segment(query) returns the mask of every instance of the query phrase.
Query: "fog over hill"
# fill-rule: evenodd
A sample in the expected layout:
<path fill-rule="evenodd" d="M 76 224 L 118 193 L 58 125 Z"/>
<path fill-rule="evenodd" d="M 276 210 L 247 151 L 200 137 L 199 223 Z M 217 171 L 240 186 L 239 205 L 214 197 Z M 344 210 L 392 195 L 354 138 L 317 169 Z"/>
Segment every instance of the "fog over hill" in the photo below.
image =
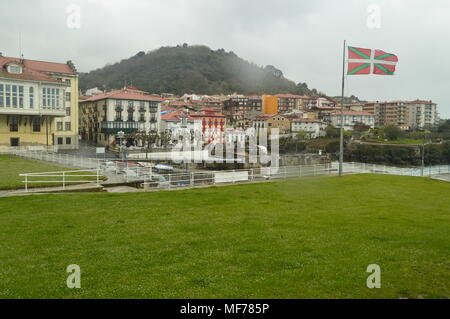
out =
<path fill-rule="evenodd" d="M 80 74 L 80 90 L 96 87 L 107 90 L 120 88 L 128 85 L 132 85 L 151 93 L 167 93 L 182 94 L 187 93 L 210 94 L 228 94 L 236 92 L 246 94 L 262 94 L 289 93 L 303 95 L 312 95 L 321 94 L 315 89 L 309 89 L 306 83 L 296 83 L 284 77 L 282 71 L 271 65 L 262 67 L 241 58 L 232 52 L 227 52 L 223 49 L 213 50 L 206 46 L 199 45 L 191 46 L 186 44 L 174 47 L 164 47 L 148 52 L 141 51 L 134 56 L 92 71 Z"/>

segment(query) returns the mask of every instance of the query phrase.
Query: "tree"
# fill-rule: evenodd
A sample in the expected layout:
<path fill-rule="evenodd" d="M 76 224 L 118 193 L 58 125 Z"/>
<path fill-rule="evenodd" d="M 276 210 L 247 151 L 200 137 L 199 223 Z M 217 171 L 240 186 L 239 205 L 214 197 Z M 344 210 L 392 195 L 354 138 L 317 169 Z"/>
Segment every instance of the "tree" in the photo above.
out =
<path fill-rule="evenodd" d="M 133 134 L 132 133 L 132 138 L 139 142 L 140 145 L 145 148 L 146 155 L 146 159 L 148 158 L 148 154 L 151 150 L 151 147 L 157 143 L 160 138 L 160 137 L 157 131 L 152 131 L 148 132 L 137 132 Z"/>
<path fill-rule="evenodd" d="M 394 125 L 388 125 L 383 128 L 384 136 L 389 140 L 397 140 L 402 134 L 402 130 L 398 127 Z"/>
<path fill-rule="evenodd" d="M 303 131 L 299 131 L 297 134 L 297 136 L 300 140 L 304 140 L 305 139 L 307 134 L 305 134 L 307 133 Z"/>
<path fill-rule="evenodd" d="M 328 125 L 326 128 L 326 136 L 329 138 L 336 138 L 340 136 L 340 134 L 339 129 L 335 127 L 332 125 Z"/>
<path fill-rule="evenodd" d="M 440 133 L 450 132 L 450 119 L 448 120 L 447 120 L 442 124 L 439 126 L 438 131 Z"/>

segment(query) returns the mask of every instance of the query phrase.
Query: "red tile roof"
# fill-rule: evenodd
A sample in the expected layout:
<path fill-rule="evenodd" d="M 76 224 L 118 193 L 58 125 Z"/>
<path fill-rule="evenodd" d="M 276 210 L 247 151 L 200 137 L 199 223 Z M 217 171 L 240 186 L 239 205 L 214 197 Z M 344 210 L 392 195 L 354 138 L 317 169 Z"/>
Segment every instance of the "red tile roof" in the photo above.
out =
<path fill-rule="evenodd" d="M 306 123 L 321 123 L 326 124 L 320 120 L 316 119 L 302 118 L 300 119 L 294 119 L 293 122 Z"/>
<path fill-rule="evenodd" d="M 321 110 L 332 110 L 341 109 L 336 107 L 330 106 L 314 106 L 311 108 Z"/>
<path fill-rule="evenodd" d="M 200 112 L 190 114 L 192 115 L 191 116 L 196 118 L 207 117 L 220 118 L 224 118 L 226 117 L 219 112 L 214 110 L 208 109 L 204 109 Z"/>
<path fill-rule="evenodd" d="M 385 101 L 372 101 L 364 103 L 365 105 L 380 104 L 389 104 L 406 103 L 404 104 L 413 103 L 434 103 L 430 100 L 423 100 L 418 99 L 410 101 L 405 100 L 401 100 Z"/>
<path fill-rule="evenodd" d="M 171 112 L 161 116 L 161 120 L 166 121 L 180 121 L 182 117 L 188 117 L 186 118 L 190 121 L 199 120 L 201 119 L 193 117 L 188 114 L 180 112 Z"/>
<path fill-rule="evenodd" d="M 77 74 L 68 64 L 64 63 L 48 62 L 35 60 L 15 58 L 13 57 L 0 56 L 0 65 L 11 62 L 16 62 L 20 63 L 22 61 L 24 62 L 25 66 L 30 68 L 36 71 L 53 73 L 70 74 Z"/>
<path fill-rule="evenodd" d="M 343 113 L 345 115 L 369 115 L 374 116 L 374 114 L 368 112 L 364 112 L 348 110 L 344 110 Z M 336 111 L 332 114 L 335 114 L 340 115 L 341 113 L 340 109 L 339 111 Z"/>
<path fill-rule="evenodd" d="M 257 115 L 256 120 L 266 120 L 276 116 L 280 116 L 284 118 L 287 118 L 280 114 L 262 114 L 258 116 Z"/>
<path fill-rule="evenodd" d="M 406 102 L 409 103 L 421 103 L 425 104 L 434 103 L 430 100 L 428 101 L 426 100 L 421 100 L 417 99 L 412 101 Z"/>
<path fill-rule="evenodd" d="M 310 97 L 298 95 L 292 94 L 277 94 L 276 96 L 280 98 L 292 98 L 303 99 L 308 98 Z"/>
<path fill-rule="evenodd" d="M 91 97 L 85 100 L 79 102 L 86 102 L 97 101 L 105 99 L 124 99 L 129 100 L 152 101 L 162 101 L 163 99 L 159 97 L 150 95 L 143 91 L 137 90 L 133 88 L 130 87 L 119 90 L 115 90 L 108 92 L 98 94 Z"/>
<path fill-rule="evenodd" d="M 53 77 L 49 76 L 48 73 L 56 73 L 66 75 L 72 75 L 77 73 L 67 64 L 50 62 L 38 61 L 34 60 L 22 59 L 11 57 L 0 56 L 0 77 L 4 77 L 25 80 L 49 82 L 62 83 L 62 81 L 57 80 Z M 11 63 L 16 63 L 22 65 L 22 74 L 16 74 L 8 73 L 6 69 L 7 65 Z"/>

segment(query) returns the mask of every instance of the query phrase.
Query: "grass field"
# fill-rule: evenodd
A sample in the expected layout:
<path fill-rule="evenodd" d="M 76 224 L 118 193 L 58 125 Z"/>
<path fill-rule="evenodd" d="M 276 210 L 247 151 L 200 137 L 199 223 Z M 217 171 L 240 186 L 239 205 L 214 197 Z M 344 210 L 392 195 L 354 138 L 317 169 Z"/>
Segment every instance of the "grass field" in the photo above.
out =
<path fill-rule="evenodd" d="M 450 183 L 421 178 L 369 175 L 353 175 L 344 177 L 325 177 L 191 190 L 148 193 L 110 194 L 69 194 L 0 198 L 0 297 L 7 298 L 397 298 L 450 298 Z M 77 263 L 81 268 L 81 289 L 69 289 L 66 285 L 66 266 Z M 367 289 L 366 283 L 368 264 L 378 264 L 381 268 L 381 289 Z"/>
<path fill-rule="evenodd" d="M 426 142 L 424 141 L 426 140 L 420 139 L 400 138 L 396 140 L 379 140 L 375 139 L 371 140 L 367 140 L 367 142 L 376 143 L 387 144 L 391 144 L 412 145 L 420 145 Z"/>
<path fill-rule="evenodd" d="M 73 168 L 68 168 L 54 164 L 35 160 L 31 160 L 13 156 L 4 155 L 0 155 L 0 190 L 13 189 L 17 189 L 25 187 L 23 181 L 25 177 L 20 177 L 19 174 L 26 173 L 62 171 L 73 171 Z M 61 183 L 56 184 L 50 183 L 31 183 L 28 187 L 40 187 L 45 186 L 60 185 Z M 44 178 L 40 177 L 33 177 L 28 180 L 52 180 L 48 177 Z M 80 180 L 80 177 L 68 177 L 67 180 Z M 81 177 L 81 180 L 88 179 L 92 180 L 96 177 Z M 85 175 L 90 173 L 80 172 L 79 175 Z M 61 181 L 61 178 L 57 179 Z"/>

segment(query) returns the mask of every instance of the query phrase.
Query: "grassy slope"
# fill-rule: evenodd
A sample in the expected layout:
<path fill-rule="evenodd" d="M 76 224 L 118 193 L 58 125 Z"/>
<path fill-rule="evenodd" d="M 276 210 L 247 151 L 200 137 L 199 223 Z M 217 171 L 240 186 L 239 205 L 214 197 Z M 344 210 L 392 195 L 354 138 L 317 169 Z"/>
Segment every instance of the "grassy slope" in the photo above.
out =
<path fill-rule="evenodd" d="M 18 157 L 4 155 L 0 155 L 0 190 L 24 188 L 24 177 L 20 177 L 19 174 L 23 173 L 46 172 L 59 171 L 76 170 L 72 168 L 68 168 L 55 164 L 34 160 L 30 160 Z M 48 186 L 52 186 L 48 183 L 33 183 L 29 185 L 29 187 Z M 28 180 L 52 180 L 49 178 L 33 177 Z M 68 180 L 81 180 L 77 177 L 69 177 Z M 95 179 L 95 177 L 90 177 L 86 179 Z M 80 172 L 80 175 L 89 174 Z M 59 181 L 62 178 L 58 178 Z M 55 184 L 60 185 L 61 183 Z"/>
<path fill-rule="evenodd" d="M 375 139 L 371 140 L 367 140 L 367 142 L 377 143 L 384 144 L 393 144 L 393 145 L 397 144 L 406 145 L 404 144 L 411 145 L 416 145 L 423 144 L 425 141 L 422 139 L 414 139 L 404 138 L 400 138 L 400 139 L 389 141 L 390 140 L 383 141 L 385 140 L 379 140 Z"/>
<path fill-rule="evenodd" d="M 331 298 L 349 298 L 450 297 L 449 253 L 450 249 L 450 184 L 421 178 L 367 175 L 355 175 L 341 178 L 331 177 L 170 192 L 119 194 L 74 194 L 33 196 L 18 198 L 0 198 L 0 297 L 34 297 L 201 298 L 217 297 L 228 298 Z M 82 289 L 68 289 L 65 285 L 67 264 L 78 263 L 82 270 Z M 373 263 L 380 264 L 382 271 L 382 289 L 366 288 L 366 267 Z"/>

